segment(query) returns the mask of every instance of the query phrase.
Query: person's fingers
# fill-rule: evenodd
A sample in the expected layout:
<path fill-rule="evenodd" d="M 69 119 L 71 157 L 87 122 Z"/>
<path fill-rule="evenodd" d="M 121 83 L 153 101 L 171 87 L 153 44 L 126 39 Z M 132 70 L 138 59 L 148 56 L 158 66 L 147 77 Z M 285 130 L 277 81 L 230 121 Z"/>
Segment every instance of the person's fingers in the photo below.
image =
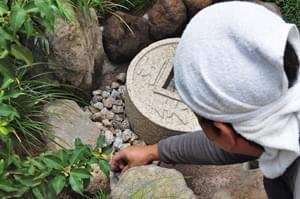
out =
<path fill-rule="evenodd" d="M 117 153 L 112 157 L 111 162 L 111 170 L 117 170 L 122 169 L 119 167 L 124 167 L 124 155 L 120 152 Z"/>
<path fill-rule="evenodd" d="M 130 167 L 128 166 L 130 165 L 126 165 L 122 170 L 122 173 L 126 172 Z"/>

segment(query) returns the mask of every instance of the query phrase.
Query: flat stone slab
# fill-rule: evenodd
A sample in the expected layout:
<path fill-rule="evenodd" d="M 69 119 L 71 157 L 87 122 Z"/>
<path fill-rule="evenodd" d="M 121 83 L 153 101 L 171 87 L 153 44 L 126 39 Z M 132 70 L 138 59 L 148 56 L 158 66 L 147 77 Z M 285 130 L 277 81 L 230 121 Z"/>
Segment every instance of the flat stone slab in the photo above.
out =
<path fill-rule="evenodd" d="M 173 60 L 179 39 L 175 38 L 176 39 L 168 39 L 156 42 L 152 44 L 140 52 L 133 60 L 129 66 L 127 74 L 127 94 L 125 99 L 126 111 L 131 124 L 134 131 L 138 133 L 143 140 L 147 143 L 155 143 L 161 139 L 176 134 L 173 132 L 188 132 L 195 131 L 200 129 L 197 119 L 193 113 L 181 100 L 176 91 L 173 79 Z"/>
<path fill-rule="evenodd" d="M 63 146 L 67 148 L 72 148 L 74 142 L 77 137 L 81 139 L 83 143 L 88 144 L 95 145 L 97 138 L 100 132 L 100 130 L 96 124 L 92 122 L 87 113 L 83 112 L 76 102 L 69 100 L 57 100 L 45 106 L 45 111 L 48 112 L 49 116 L 46 121 L 51 125 L 49 129 L 50 133 L 55 136 L 54 139 L 57 144 L 49 140 L 48 144 L 50 148 L 55 149 L 59 149 L 60 147 L 59 145 Z"/>

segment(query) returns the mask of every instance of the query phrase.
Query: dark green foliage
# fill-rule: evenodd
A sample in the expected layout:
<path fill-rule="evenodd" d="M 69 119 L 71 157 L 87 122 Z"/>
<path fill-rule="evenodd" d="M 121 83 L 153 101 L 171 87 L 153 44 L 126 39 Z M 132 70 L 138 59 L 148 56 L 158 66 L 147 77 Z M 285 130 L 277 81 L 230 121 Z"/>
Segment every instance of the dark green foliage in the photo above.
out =
<path fill-rule="evenodd" d="M 300 29 L 300 1 L 298 0 L 268 0 L 269 2 L 273 2 L 280 6 L 282 11 L 283 17 L 287 22 L 293 23 L 296 24 Z"/>
<path fill-rule="evenodd" d="M 97 163 L 103 171 L 108 177 L 109 173 L 106 168 L 109 168 L 108 159 L 103 157 L 109 157 L 110 153 L 99 153 L 99 151 L 111 151 L 111 146 L 103 147 L 102 148 L 96 147 L 94 150 L 90 145 L 82 144 L 81 139 L 76 139 L 75 144 L 75 149 L 62 149 L 56 152 L 48 151 L 35 157 L 29 157 L 23 162 L 13 151 L 13 144 L 10 138 L 6 136 L 0 136 L 2 143 L 5 143 L 5 150 L 0 150 L 0 198 L 33 198 L 42 199 L 46 198 L 51 199 L 56 199 L 61 192 L 64 191 L 71 190 L 79 194 L 83 195 L 84 189 L 91 176 L 91 164 Z M 103 135 L 98 138 L 103 140 Z"/>

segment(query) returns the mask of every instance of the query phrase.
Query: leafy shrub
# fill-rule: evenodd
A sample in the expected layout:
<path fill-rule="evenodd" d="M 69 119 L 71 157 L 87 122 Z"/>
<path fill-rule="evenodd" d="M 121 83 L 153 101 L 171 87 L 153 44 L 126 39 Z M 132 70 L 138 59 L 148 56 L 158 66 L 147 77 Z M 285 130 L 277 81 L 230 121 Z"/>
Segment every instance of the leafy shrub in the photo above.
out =
<path fill-rule="evenodd" d="M 91 176 L 90 172 L 92 164 L 98 164 L 103 172 L 108 176 L 109 174 L 109 168 L 108 159 L 113 147 L 107 146 L 105 148 L 105 138 L 103 135 L 98 137 L 96 148 L 93 150 L 91 146 L 82 143 L 80 139 L 76 139 L 75 144 L 75 149 L 62 149 L 56 152 L 50 151 L 43 153 L 36 157 L 28 157 L 26 161 L 22 161 L 13 151 L 12 141 L 7 137 L 0 136 L 1 140 L 7 139 L 3 142 L 7 143 L 5 149 L 0 151 L 0 198 L 6 199 L 9 198 L 30 198 L 45 199 L 43 198 L 53 199 L 57 198 L 60 193 L 67 190 L 71 190 L 82 195 L 85 187 L 88 183 Z"/>

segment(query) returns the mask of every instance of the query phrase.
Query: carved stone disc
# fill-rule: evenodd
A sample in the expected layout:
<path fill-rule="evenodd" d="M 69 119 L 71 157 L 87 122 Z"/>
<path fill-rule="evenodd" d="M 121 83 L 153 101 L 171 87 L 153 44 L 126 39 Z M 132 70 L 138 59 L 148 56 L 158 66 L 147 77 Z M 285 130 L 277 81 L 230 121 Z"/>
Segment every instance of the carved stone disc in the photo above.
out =
<path fill-rule="evenodd" d="M 181 100 L 176 91 L 173 78 L 173 59 L 175 55 L 175 51 L 179 40 L 177 37 L 176 39 L 168 39 L 156 42 L 141 51 L 133 60 L 130 64 L 127 74 L 127 96 L 133 105 L 141 115 L 148 119 L 154 124 L 172 131 L 189 132 L 197 130 L 201 130 L 195 116 L 192 112 Z M 130 110 L 126 111 L 129 115 L 130 120 Z M 140 131 L 142 129 L 136 129 Z"/>

